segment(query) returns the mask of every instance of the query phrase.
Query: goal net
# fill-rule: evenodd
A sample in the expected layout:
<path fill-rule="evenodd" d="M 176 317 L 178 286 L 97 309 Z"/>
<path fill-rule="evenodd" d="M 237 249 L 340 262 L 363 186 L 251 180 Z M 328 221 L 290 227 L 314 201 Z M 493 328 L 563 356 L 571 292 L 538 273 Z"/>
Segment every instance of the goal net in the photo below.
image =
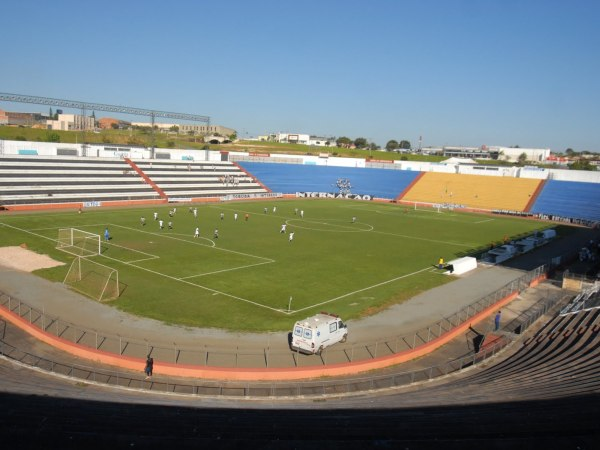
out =
<path fill-rule="evenodd" d="M 101 252 L 101 240 L 100 235 L 72 228 L 66 228 L 58 230 L 57 249 L 58 249 L 77 256 L 88 256 L 99 255 Z"/>
<path fill-rule="evenodd" d="M 94 262 L 87 258 L 83 257 L 77 257 L 72 263 L 66 276 L 63 283 L 83 294 L 100 301 L 108 301 L 119 297 L 120 293 L 119 286 L 118 271 L 113 268 Z"/>

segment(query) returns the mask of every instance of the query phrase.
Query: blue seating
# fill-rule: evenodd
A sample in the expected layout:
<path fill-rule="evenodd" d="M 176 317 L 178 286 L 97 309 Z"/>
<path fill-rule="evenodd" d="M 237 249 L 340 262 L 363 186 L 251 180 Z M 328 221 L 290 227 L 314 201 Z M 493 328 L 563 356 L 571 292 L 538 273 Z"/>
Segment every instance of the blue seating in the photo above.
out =
<path fill-rule="evenodd" d="M 596 221 L 600 221 L 600 183 L 593 183 L 566 181 L 548 180 L 531 209 L 532 213 L 582 219 Z"/>
<path fill-rule="evenodd" d="M 338 192 L 336 181 L 340 178 L 345 178 L 349 180 L 352 186 L 351 190 L 352 194 L 370 195 L 374 197 L 395 199 L 421 172 L 383 169 L 342 167 L 254 162 L 241 161 L 237 163 L 274 192 L 288 193 L 303 192 Z"/>

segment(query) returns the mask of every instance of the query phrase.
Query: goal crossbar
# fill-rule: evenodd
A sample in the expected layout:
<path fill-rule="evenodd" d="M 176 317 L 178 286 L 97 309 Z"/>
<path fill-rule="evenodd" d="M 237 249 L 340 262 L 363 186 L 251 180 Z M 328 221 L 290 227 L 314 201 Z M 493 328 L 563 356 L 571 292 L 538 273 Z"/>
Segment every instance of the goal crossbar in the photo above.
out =
<path fill-rule="evenodd" d="M 56 248 L 76 256 L 91 256 L 101 254 L 101 240 L 100 235 L 73 228 L 61 228 L 58 232 L 57 244 Z"/>
<path fill-rule="evenodd" d="M 77 257 L 73 261 L 65 277 L 63 283 L 83 294 L 100 301 L 105 301 L 117 298 L 120 295 L 118 270 L 93 261 L 85 257 Z"/>

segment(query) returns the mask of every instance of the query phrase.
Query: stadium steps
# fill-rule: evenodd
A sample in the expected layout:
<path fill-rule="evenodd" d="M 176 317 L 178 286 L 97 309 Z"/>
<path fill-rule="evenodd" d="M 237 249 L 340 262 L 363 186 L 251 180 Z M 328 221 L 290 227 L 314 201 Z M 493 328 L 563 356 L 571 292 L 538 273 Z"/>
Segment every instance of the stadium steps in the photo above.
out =
<path fill-rule="evenodd" d="M 479 373 L 466 377 L 460 381 L 460 385 L 467 385 L 474 389 L 485 387 L 491 389 L 499 395 L 529 396 L 534 392 L 539 397 L 553 397 L 565 395 L 572 395 L 600 387 L 600 380 L 597 376 L 600 366 L 600 335 L 591 325 L 597 321 L 600 314 L 599 310 L 590 310 L 575 314 L 576 317 L 558 316 L 551 321 L 512 356 L 497 364 Z M 547 331 L 554 330 L 553 334 Z"/>
<path fill-rule="evenodd" d="M 24 205 L 70 203 L 79 203 L 93 201 L 152 200 L 156 199 L 154 191 L 132 172 L 130 166 L 120 159 L 104 159 L 69 157 L 5 156 L 0 156 L 0 184 L 1 188 L 0 203 L 7 205 Z"/>
<path fill-rule="evenodd" d="M 571 181 L 548 180 L 545 184 L 534 204 L 532 206 L 530 212 L 550 216 L 554 216 L 583 219 L 600 222 L 600 183 L 577 182 Z"/>
<path fill-rule="evenodd" d="M 260 184 L 256 182 L 237 166 L 227 161 L 203 162 L 183 161 L 137 160 L 132 162 L 169 198 L 178 197 L 194 198 L 211 197 L 218 197 L 230 194 L 258 194 L 268 192 Z M 237 180 L 236 184 L 223 181 L 228 177 L 233 177 Z"/>
<path fill-rule="evenodd" d="M 548 180 L 541 180 L 537 187 L 535 191 L 531 196 L 529 201 L 524 209 L 525 212 L 529 212 L 539 196 L 543 189 L 547 181 Z"/>
<path fill-rule="evenodd" d="M 393 168 L 383 169 L 352 167 L 291 164 L 268 162 L 237 161 L 238 165 L 244 170 L 273 192 L 289 193 L 306 192 L 339 193 L 335 183 L 339 179 L 348 179 L 351 185 L 351 193 L 361 195 L 369 195 L 375 198 L 394 199 L 418 176 L 419 172 L 404 171 Z"/>
<path fill-rule="evenodd" d="M 523 211 L 539 183 L 538 179 L 532 179 L 476 175 L 455 174 L 434 172 L 427 172 L 419 180 L 403 197 L 403 201 L 439 204 L 451 204 L 471 208 L 491 210 Z"/>
<path fill-rule="evenodd" d="M 146 183 L 152 187 L 157 193 L 161 198 L 166 199 L 167 197 L 163 190 L 156 185 L 132 160 L 128 158 L 124 158 L 125 162 L 130 165 L 137 174 L 144 179 Z"/>

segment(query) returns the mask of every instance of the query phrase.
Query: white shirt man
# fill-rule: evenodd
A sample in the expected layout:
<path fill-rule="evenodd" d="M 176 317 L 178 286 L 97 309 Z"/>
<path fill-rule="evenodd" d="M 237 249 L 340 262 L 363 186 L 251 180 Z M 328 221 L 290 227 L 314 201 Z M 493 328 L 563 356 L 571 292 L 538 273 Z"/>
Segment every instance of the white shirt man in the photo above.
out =
<path fill-rule="evenodd" d="M 286 225 L 285 223 L 281 225 L 281 228 L 280 233 L 286 233 Z"/>
<path fill-rule="evenodd" d="M 194 238 L 198 238 L 199 236 L 199 229 L 197 226 L 195 230 Z"/>
<path fill-rule="evenodd" d="M 162 230 L 164 227 L 164 223 L 162 219 L 160 220 L 159 221 L 159 228 Z"/>
<path fill-rule="evenodd" d="M 153 213 L 154 220 L 157 220 L 158 218 L 158 213 L 156 212 Z"/>
<path fill-rule="evenodd" d="M 293 241 L 294 236 L 294 232 L 290 232 L 289 237 L 289 242 Z"/>

